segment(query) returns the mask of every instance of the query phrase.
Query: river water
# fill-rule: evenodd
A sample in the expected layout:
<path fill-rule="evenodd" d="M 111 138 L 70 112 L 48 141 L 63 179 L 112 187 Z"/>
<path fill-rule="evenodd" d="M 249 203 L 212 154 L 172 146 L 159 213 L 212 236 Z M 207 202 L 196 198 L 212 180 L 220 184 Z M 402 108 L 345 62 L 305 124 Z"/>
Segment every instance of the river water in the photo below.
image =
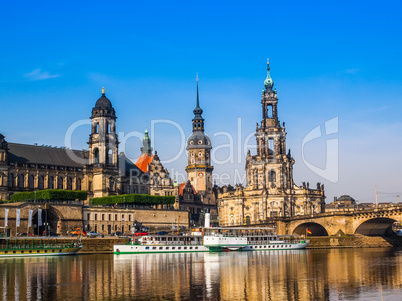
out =
<path fill-rule="evenodd" d="M 402 300 L 402 249 L 344 249 L 322 250 L 240 252 L 218 253 L 187 253 L 116 255 L 85 255 L 56 257 L 0 258 L 0 289 L 2 300 L 188 300 Z"/>

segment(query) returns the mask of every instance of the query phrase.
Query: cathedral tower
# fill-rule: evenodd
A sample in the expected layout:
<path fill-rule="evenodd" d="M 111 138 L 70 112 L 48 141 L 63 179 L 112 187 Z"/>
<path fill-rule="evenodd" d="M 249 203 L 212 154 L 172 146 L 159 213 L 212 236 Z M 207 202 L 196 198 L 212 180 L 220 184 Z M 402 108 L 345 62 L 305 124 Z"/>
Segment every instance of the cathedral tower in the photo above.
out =
<path fill-rule="evenodd" d="M 197 192 L 202 196 L 202 200 L 204 204 L 211 204 L 215 202 L 212 190 L 212 176 L 213 166 L 211 166 L 211 160 L 210 153 L 212 148 L 210 139 L 204 132 L 204 120 L 202 116 L 203 111 L 199 104 L 198 77 L 197 75 L 197 94 L 196 107 L 193 111 L 194 117 L 192 121 L 193 129 L 193 134 L 189 137 L 187 142 L 188 158 L 188 166 L 186 167 L 187 177 Z"/>
<path fill-rule="evenodd" d="M 93 189 L 94 197 L 99 197 L 107 195 L 115 194 L 117 189 L 118 163 L 118 137 L 116 133 L 116 116 L 115 111 L 110 101 L 105 95 L 105 91 L 103 87 L 102 91 L 102 95 L 97 101 L 92 111 L 91 121 L 92 129 L 89 140 L 89 165 L 93 172 Z"/>

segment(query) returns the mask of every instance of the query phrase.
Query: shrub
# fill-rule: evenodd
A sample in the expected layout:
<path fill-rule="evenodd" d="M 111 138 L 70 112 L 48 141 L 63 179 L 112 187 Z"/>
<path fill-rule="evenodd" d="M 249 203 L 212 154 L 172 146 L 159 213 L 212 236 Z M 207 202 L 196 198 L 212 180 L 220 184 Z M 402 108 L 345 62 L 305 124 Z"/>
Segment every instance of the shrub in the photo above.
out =
<path fill-rule="evenodd" d="M 154 205 L 175 204 L 175 196 L 160 196 L 141 194 L 125 194 L 127 195 L 122 195 L 110 196 L 94 198 L 90 201 L 92 205 L 108 205 L 123 204 L 146 205 Z"/>
<path fill-rule="evenodd" d="M 41 190 L 34 192 L 22 192 L 16 193 L 11 196 L 10 202 L 20 202 L 36 200 L 73 200 L 77 199 L 82 200 L 86 200 L 88 193 L 85 191 L 73 191 L 67 190 L 51 189 L 46 190 Z"/>

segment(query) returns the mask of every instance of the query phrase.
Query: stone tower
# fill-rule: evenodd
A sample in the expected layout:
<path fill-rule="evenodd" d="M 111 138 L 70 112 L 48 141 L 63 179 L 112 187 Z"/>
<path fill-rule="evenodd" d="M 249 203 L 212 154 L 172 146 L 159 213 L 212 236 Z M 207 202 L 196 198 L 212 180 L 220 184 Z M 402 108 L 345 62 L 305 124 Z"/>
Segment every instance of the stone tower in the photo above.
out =
<path fill-rule="evenodd" d="M 151 141 L 149 137 L 148 131 L 146 128 L 145 133 L 143 140 L 143 147 L 141 147 L 141 152 L 142 154 L 146 153 L 148 156 L 152 156 L 153 147 L 152 149 L 151 145 Z"/>
<path fill-rule="evenodd" d="M 200 107 L 199 103 L 198 76 L 197 77 L 197 94 L 196 107 L 193 111 L 194 117 L 192 121 L 193 133 L 188 139 L 187 143 L 188 157 L 188 164 L 186 168 L 187 178 L 191 183 L 197 192 L 201 195 L 201 199 L 204 204 L 214 204 L 215 200 L 212 190 L 212 176 L 213 166 L 211 166 L 211 159 L 210 154 L 212 147 L 210 139 L 204 132 L 204 120 L 202 116 L 203 111 Z"/>
<path fill-rule="evenodd" d="M 116 113 L 110 101 L 105 95 L 105 91 L 103 87 L 102 91 L 102 95 L 97 101 L 92 111 L 91 121 L 92 129 L 89 140 L 89 166 L 92 170 L 93 174 L 93 182 L 92 189 L 94 197 L 98 197 L 115 194 L 117 190 L 118 164 L 118 137 L 116 133 Z"/>

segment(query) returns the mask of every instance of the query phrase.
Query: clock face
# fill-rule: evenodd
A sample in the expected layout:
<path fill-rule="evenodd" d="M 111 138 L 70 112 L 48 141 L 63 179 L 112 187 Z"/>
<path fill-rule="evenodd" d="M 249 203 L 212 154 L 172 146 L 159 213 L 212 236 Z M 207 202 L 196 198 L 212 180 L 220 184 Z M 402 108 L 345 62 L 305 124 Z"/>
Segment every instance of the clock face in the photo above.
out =
<path fill-rule="evenodd" d="M 203 173 L 199 172 L 201 173 L 198 173 L 198 175 L 201 179 L 203 177 Z"/>

